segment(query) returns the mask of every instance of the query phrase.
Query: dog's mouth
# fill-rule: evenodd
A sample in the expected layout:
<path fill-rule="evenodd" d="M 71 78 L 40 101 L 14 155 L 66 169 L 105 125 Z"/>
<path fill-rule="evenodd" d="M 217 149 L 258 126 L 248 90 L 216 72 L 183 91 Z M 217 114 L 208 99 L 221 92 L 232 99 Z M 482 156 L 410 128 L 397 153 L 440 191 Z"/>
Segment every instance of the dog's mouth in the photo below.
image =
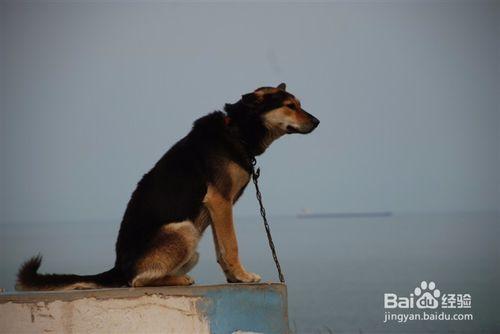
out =
<path fill-rule="evenodd" d="M 307 129 L 300 129 L 290 125 L 288 125 L 286 129 L 286 133 L 289 134 L 297 133 L 302 134 L 308 134 L 312 132 L 315 128 L 315 126 L 311 127 Z"/>
<path fill-rule="evenodd" d="M 290 125 L 289 124 L 286 128 L 286 132 L 289 134 L 295 133 L 299 133 L 302 132 L 298 129 Z"/>

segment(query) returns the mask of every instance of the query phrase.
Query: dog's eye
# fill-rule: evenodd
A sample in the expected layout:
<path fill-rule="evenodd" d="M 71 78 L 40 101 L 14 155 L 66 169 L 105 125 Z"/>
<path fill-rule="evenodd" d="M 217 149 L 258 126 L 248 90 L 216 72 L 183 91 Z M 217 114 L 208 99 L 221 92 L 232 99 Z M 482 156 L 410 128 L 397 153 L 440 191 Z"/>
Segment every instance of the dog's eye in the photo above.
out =
<path fill-rule="evenodd" d="M 285 106 L 293 110 L 295 110 L 295 105 L 293 104 L 286 104 Z"/>

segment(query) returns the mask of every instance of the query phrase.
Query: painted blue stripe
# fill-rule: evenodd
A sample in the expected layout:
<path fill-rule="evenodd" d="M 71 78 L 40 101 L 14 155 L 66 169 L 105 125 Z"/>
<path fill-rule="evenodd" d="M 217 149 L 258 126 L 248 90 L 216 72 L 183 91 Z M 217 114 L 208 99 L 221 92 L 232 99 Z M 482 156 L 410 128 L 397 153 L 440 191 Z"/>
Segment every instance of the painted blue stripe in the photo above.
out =
<path fill-rule="evenodd" d="M 198 306 L 201 312 L 205 313 L 210 322 L 211 333 L 218 334 L 229 334 L 238 330 L 262 333 L 277 334 L 288 333 L 288 324 L 286 298 L 286 287 L 281 289 L 268 285 L 241 285 L 235 284 L 207 292 Z"/>

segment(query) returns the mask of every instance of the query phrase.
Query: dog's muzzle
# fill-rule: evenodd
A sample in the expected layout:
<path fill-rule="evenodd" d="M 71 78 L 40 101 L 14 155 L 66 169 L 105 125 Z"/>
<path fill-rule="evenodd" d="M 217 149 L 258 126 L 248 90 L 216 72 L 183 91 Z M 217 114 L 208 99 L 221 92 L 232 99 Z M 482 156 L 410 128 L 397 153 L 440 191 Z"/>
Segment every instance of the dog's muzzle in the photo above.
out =
<path fill-rule="evenodd" d="M 303 134 L 307 134 L 311 132 L 316 128 L 317 128 L 320 123 L 319 119 L 318 119 L 309 113 L 302 109 L 301 111 L 309 118 L 309 124 L 306 124 L 300 128 L 298 132 Z"/>

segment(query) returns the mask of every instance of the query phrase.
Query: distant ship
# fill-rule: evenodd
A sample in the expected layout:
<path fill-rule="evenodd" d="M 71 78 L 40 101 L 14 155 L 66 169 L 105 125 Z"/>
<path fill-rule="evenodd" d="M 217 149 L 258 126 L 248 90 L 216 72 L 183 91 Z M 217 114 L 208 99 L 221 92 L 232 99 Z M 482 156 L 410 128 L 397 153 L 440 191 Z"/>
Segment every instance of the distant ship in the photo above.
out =
<path fill-rule="evenodd" d="M 370 218 L 387 217 L 392 216 L 393 212 L 389 211 L 361 212 L 337 212 L 315 213 L 311 213 L 309 209 L 304 209 L 299 213 L 297 214 L 297 218 L 305 219 L 308 218 Z"/>

